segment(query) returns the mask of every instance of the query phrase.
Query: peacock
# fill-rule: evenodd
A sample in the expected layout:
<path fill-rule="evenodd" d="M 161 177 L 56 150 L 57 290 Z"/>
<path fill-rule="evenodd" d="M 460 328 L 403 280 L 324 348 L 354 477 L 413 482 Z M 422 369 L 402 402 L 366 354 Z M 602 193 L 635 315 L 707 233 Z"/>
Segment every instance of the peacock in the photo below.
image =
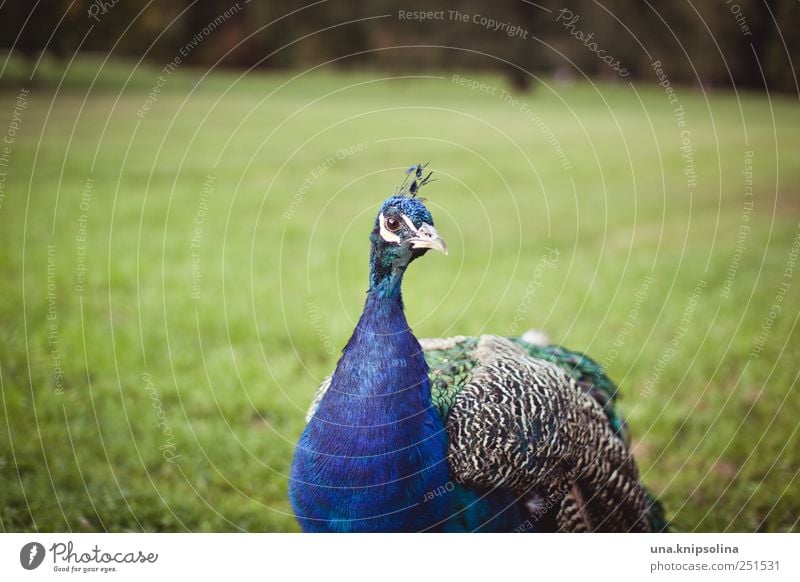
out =
<path fill-rule="evenodd" d="M 370 235 L 369 286 L 363 311 L 334 371 L 319 387 L 307 415 L 307 423 L 295 450 L 289 481 L 289 498 L 302 530 L 309 532 L 569 532 L 592 531 L 650 532 L 667 530 L 662 508 L 641 483 L 630 450 L 627 426 L 616 409 L 617 388 L 598 364 L 586 355 L 549 343 L 542 333 L 527 333 L 520 337 L 488 335 L 417 340 L 406 321 L 400 286 L 408 265 L 431 250 L 448 251 L 418 190 L 432 178 L 422 164 L 410 167 L 404 183 L 382 203 Z"/>

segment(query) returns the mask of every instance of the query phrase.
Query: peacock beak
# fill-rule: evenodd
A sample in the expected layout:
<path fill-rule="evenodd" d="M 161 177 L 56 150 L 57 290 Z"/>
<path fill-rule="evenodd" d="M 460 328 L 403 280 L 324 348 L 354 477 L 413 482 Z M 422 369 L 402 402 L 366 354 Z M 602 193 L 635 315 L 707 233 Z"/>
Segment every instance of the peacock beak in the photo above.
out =
<path fill-rule="evenodd" d="M 447 245 L 432 225 L 424 223 L 416 230 L 416 235 L 408 240 L 411 244 L 412 248 L 427 248 L 440 251 L 447 255 L 448 253 Z"/>

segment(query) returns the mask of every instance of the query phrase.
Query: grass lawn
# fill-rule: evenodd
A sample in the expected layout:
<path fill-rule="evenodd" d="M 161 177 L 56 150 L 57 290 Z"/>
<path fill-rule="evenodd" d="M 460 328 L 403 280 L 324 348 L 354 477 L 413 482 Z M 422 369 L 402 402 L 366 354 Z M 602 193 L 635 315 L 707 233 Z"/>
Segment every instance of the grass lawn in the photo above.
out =
<path fill-rule="evenodd" d="M 532 93 L 507 95 L 502 77 L 464 75 L 487 84 L 471 90 L 449 74 L 388 79 L 389 74 L 313 72 L 258 76 L 180 70 L 165 76 L 154 99 L 148 99 L 161 71 L 116 64 L 94 81 L 94 61 L 78 62 L 63 84 L 29 84 L 23 109 L 10 82 L 0 94 L 0 140 L 11 135 L 0 200 L 0 265 L 5 283 L 0 298 L 0 527 L 6 531 L 297 531 L 286 496 L 288 469 L 307 406 L 320 379 L 330 372 L 361 311 L 367 279 L 368 234 L 378 206 L 401 180 L 404 166 L 429 160 L 437 178 L 424 193 L 451 255 L 426 257 L 412 266 L 403 289 L 408 317 L 418 337 L 489 333 L 511 335 L 542 327 L 558 342 L 593 355 L 619 384 L 643 480 L 661 500 L 678 531 L 783 531 L 799 529 L 800 399 L 798 392 L 800 268 L 794 263 L 800 241 L 800 109 L 792 98 L 675 87 L 676 104 L 657 86 L 613 84 L 538 85 Z"/>

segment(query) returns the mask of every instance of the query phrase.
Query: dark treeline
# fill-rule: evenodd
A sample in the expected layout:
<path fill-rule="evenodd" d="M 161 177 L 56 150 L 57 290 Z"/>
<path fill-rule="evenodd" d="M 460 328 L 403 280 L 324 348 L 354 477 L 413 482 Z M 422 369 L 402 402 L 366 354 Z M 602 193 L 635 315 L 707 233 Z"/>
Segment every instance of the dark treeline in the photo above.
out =
<path fill-rule="evenodd" d="M 241 68 L 304 68 L 331 61 L 339 68 L 369 67 L 392 70 L 465 68 L 504 71 L 521 88 L 531 83 L 530 73 L 579 77 L 654 79 L 652 62 L 659 59 L 671 82 L 700 83 L 706 86 L 732 86 L 798 92 L 794 64 L 800 56 L 800 2 L 796 0 L 679 0 L 672 2 L 605 0 L 540 0 L 534 3 L 522 0 L 444 2 L 380 0 L 359 4 L 344 0 L 263 2 L 259 0 L 150 1 L 146 0 L 7 0 L 0 8 L 0 47 L 34 60 L 42 53 L 67 60 L 77 50 L 144 58 L 161 65 L 181 54 L 181 64 Z"/>

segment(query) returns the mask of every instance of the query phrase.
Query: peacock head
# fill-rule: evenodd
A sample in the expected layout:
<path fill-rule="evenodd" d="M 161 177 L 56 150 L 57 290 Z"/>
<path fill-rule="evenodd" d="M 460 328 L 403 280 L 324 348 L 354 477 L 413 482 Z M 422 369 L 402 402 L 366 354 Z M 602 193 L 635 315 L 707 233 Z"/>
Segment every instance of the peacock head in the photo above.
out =
<path fill-rule="evenodd" d="M 411 262 L 431 249 L 440 251 L 447 254 L 447 245 L 436 231 L 431 214 L 424 204 L 422 199 L 416 197 L 417 189 L 429 181 L 430 173 L 422 180 L 421 175 L 422 165 L 411 167 L 408 172 L 416 175 L 410 186 L 404 184 L 398 193 L 386 199 L 383 203 L 376 218 L 371 236 L 372 245 L 370 267 L 371 288 L 382 288 L 389 292 L 398 287 L 404 271 Z"/>

